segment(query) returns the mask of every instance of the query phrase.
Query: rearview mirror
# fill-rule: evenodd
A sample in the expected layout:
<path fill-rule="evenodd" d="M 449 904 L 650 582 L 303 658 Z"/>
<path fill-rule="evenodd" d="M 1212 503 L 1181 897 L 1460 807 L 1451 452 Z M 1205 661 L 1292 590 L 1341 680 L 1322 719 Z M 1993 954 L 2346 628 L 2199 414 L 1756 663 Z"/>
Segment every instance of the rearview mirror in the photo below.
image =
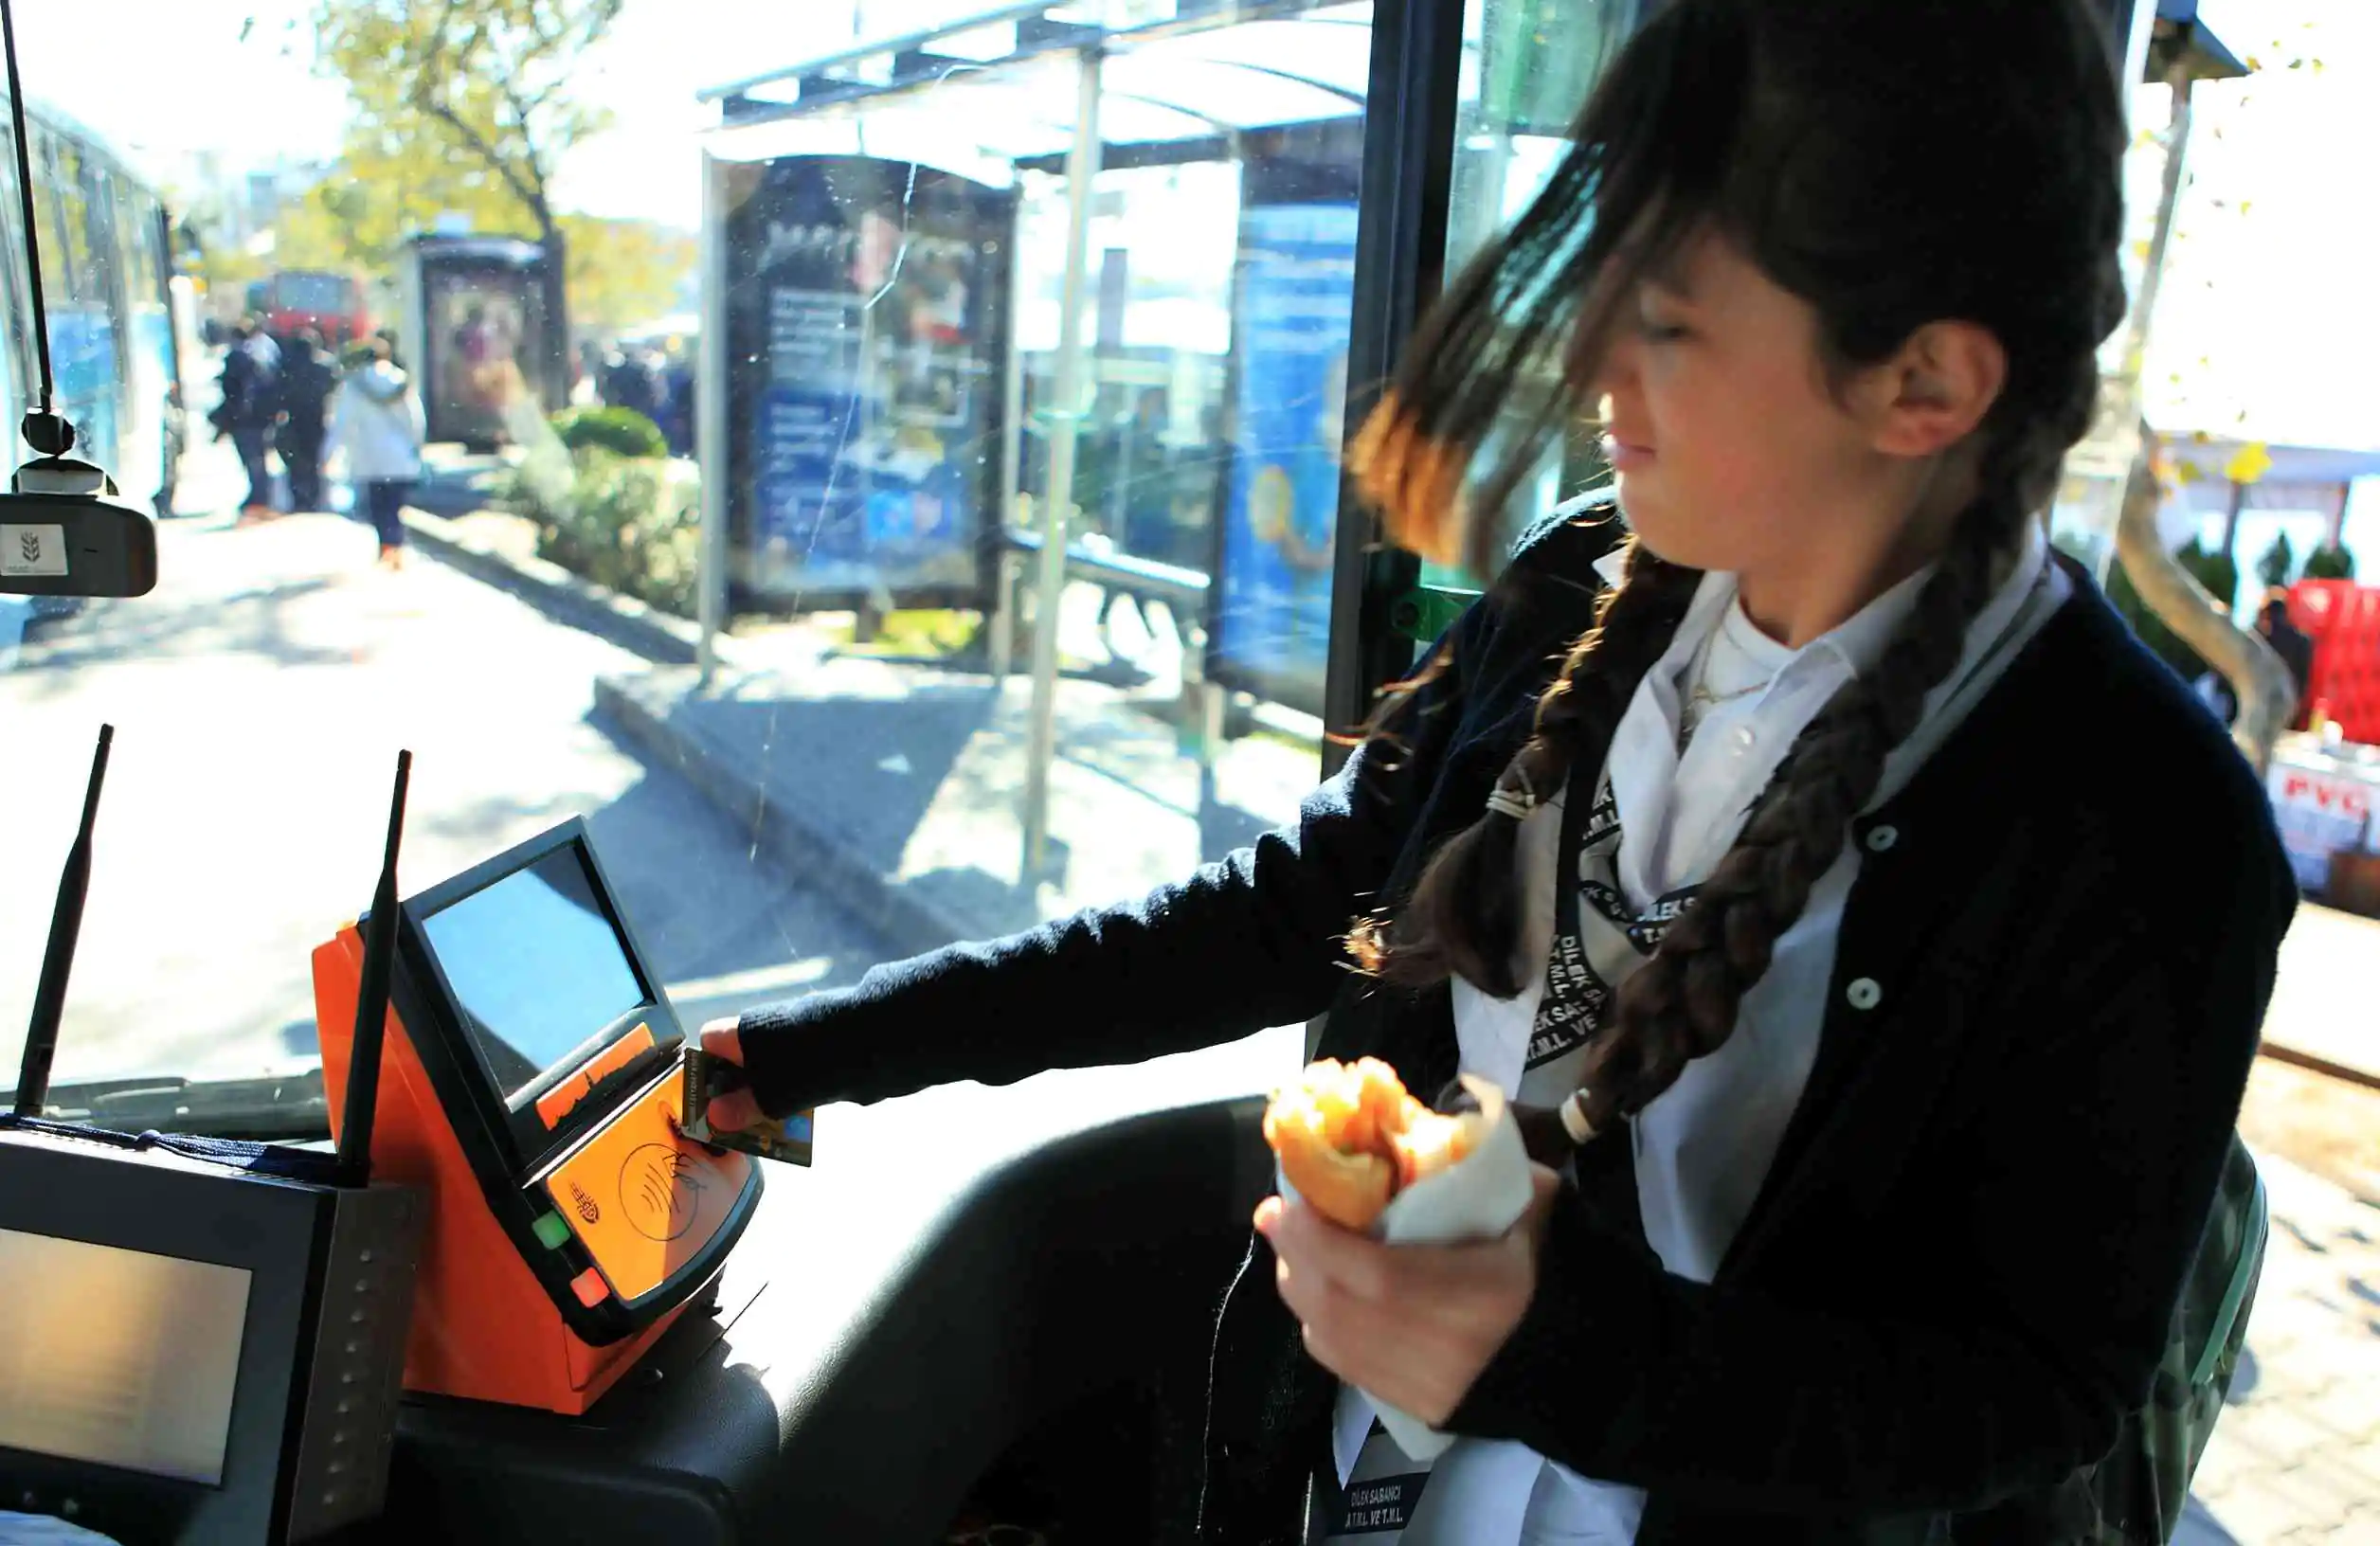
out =
<path fill-rule="evenodd" d="M 114 484 L 100 469 L 80 460 L 44 457 L 18 469 L 12 493 L 0 494 L 0 594 L 126 598 L 145 595 L 154 587 L 159 571 L 154 526 L 147 514 L 121 499 Z"/>

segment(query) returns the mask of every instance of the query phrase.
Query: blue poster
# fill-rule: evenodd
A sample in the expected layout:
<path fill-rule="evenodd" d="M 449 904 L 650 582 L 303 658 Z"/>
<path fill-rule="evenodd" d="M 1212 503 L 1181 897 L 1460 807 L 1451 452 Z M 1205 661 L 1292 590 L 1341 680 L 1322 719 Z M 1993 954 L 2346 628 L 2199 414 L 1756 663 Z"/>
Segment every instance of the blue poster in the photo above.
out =
<path fill-rule="evenodd" d="M 766 164 L 730 223 L 731 400 L 741 405 L 731 430 L 731 519 L 739 585 L 749 603 L 795 608 L 857 595 L 973 594 L 981 583 L 980 542 L 990 522 L 1001 324 L 1010 216 L 1006 194 L 932 169 L 859 157 L 789 157 Z"/>
<path fill-rule="evenodd" d="M 1217 677 L 1294 708 L 1321 711 L 1326 665 L 1358 218 L 1354 203 L 1304 203 L 1246 207 L 1242 213 L 1240 272 L 1233 335 L 1237 369 L 1233 460 L 1220 562 L 1215 650 Z"/>

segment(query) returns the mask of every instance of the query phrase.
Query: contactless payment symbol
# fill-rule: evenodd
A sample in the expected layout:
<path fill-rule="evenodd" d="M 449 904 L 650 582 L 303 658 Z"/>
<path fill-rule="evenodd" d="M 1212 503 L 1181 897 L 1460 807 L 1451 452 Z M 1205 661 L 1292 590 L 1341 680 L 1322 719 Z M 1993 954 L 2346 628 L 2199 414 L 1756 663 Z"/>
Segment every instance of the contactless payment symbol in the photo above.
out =
<path fill-rule="evenodd" d="M 664 1242 L 676 1239 L 691 1228 L 699 1212 L 703 1182 L 696 1160 L 671 1144 L 649 1143 L 633 1150 L 622 1167 L 619 1195 L 632 1226 L 648 1238 Z"/>

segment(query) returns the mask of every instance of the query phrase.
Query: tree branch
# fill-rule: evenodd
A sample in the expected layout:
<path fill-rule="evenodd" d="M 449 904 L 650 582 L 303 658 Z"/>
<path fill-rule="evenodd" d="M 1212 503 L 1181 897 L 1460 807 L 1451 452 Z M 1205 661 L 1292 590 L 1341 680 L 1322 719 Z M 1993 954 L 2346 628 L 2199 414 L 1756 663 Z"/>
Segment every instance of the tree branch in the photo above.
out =
<path fill-rule="evenodd" d="M 2233 686 L 2239 708 L 2231 731 L 2235 745 L 2261 774 L 2268 766 L 2276 743 L 2297 710 L 2297 689 L 2288 668 L 2262 637 L 2234 625 L 2226 602 L 2213 598 L 2164 547 L 2157 530 L 2156 512 L 2163 496 L 2152 462 L 2156 440 L 2144 422 L 2140 427 L 2142 440 L 2125 492 L 2117 528 L 2118 557 L 2143 602 Z"/>
<path fill-rule="evenodd" d="M 416 99 L 417 108 L 450 127 L 464 142 L 467 148 L 496 174 L 540 222 L 541 226 L 550 225 L 550 217 L 541 191 L 527 185 L 513 166 L 482 135 L 451 108 L 424 93 Z"/>

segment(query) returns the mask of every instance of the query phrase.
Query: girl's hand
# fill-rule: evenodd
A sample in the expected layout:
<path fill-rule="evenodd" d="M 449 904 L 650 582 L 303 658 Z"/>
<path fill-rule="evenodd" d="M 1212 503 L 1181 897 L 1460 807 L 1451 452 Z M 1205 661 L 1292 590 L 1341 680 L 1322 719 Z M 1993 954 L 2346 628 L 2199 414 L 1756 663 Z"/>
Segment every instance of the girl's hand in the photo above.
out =
<path fill-rule="evenodd" d="M 706 1120 L 714 1130 L 730 1132 L 741 1130 L 761 1120 L 764 1115 L 748 1086 L 712 1098 L 706 1111 Z M 707 1022 L 699 1032 L 700 1050 L 741 1068 L 745 1065 L 738 1018 L 731 1016 Z"/>
<path fill-rule="evenodd" d="M 1545 1220 L 1560 1181 L 1544 1166 L 1531 1166 L 1536 1193 L 1528 1212 L 1506 1234 L 1490 1241 L 1447 1246 L 1390 1246 L 1342 1229 L 1302 1204 L 1270 1196 L 1257 1208 L 1253 1222 L 1277 1252 L 1276 1280 L 1282 1298 L 1303 1324 L 1305 1344 L 1313 1357 L 1341 1379 L 1434 1428 L 1442 1426 L 1518 1324 L 1533 1295 Z"/>

